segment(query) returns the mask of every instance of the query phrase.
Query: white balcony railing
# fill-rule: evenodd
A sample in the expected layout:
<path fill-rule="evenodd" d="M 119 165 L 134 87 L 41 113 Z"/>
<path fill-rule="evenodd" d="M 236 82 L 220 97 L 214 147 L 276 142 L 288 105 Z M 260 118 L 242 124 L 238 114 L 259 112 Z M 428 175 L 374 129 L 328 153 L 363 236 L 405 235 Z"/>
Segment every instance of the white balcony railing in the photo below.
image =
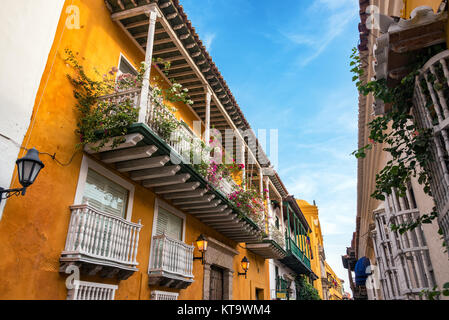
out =
<path fill-rule="evenodd" d="M 151 93 L 148 102 L 146 124 L 156 133 L 180 155 L 183 156 L 185 161 L 188 161 L 190 157 L 190 150 L 192 146 L 192 142 L 199 139 L 196 135 L 182 124 L 175 116 L 172 112 L 163 106 L 156 104 L 151 98 Z M 137 88 L 135 89 L 119 92 L 101 97 L 100 100 L 116 104 L 120 103 L 129 102 L 136 108 L 138 108 L 140 104 L 141 88 Z M 179 123 L 178 129 L 170 133 L 167 137 L 166 125 L 170 123 Z M 195 146 L 196 152 L 202 152 L 199 148 Z"/>
<path fill-rule="evenodd" d="M 413 112 L 416 120 L 419 127 L 424 128 L 431 129 L 433 133 L 433 137 L 430 150 L 433 158 L 429 166 L 431 177 L 431 184 L 432 194 L 435 200 L 436 206 L 439 213 L 439 223 L 444 235 L 445 241 L 449 241 L 449 164 L 448 160 L 449 156 L 449 98 L 447 93 L 449 89 L 449 50 L 445 50 L 431 58 L 423 67 L 416 77 L 414 97 L 414 108 Z"/>
<path fill-rule="evenodd" d="M 142 226 L 140 222 L 136 224 L 119 217 L 106 213 L 97 210 L 87 204 L 71 206 L 71 217 L 66 242 L 65 249 L 61 256 L 66 257 L 84 257 L 92 261 L 104 262 L 104 264 L 108 264 L 121 265 L 130 268 L 134 268 L 139 264 L 136 260 L 138 248 L 139 234 Z"/>
<path fill-rule="evenodd" d="M 151 261 L 149 271 L 150 274 L 155 273 L 161 273 L 166 274 L 166 273 L 186 278 L 193 278 L 192 269 L 193 271 L 193 255 L 194 247 L 177 240 L 172 239 L 164 235 L 161 235 L 153 237 L 151 252 Z"/>
<path fill-rule="evenodd" d="M 151 300 L 177 300 L 179 295 L 179 293 L 175 292 L 169 292 L 163 291 L 155 290 L 151 292 Z"/>
<path fill-rule="evenodd" d="M 75 280 L 73 284 L 71 289 L 68 290 L 67 300 L 115 300 L 115 292 L 118 288 L 118 285 L 113 285 Z"/>
<path fill-rule="evenodd" d="M 233 181 L 230 181 L 226 179 L 224 179 L 220 181 L 218 188 L 227 196 L 228 196 L 236 189 L 234 188 L 238 185 Z"/>

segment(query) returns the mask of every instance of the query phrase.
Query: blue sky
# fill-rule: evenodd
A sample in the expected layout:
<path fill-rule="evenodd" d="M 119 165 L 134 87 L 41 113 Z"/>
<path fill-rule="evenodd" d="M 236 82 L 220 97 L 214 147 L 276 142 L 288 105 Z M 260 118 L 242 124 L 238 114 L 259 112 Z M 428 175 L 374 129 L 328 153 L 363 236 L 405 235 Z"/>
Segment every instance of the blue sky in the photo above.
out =
<path fill-rule="evenodd" d="M 351 80 L 349 69 L 349 56 L 358 39 L 358 0 L 285 0 L 281 2 L 269 0 L 182 0 L 181 3 L 226 81 L 255 132 L 259 129 L 279 129 L 279 166 L 277 170 L 288 189 L 296 198 L 306 200 L 311 203 L 315 200 L 319 208 L 327 261 L 341 279 L 345 280 L 345 289 L 350 292 L 346 270 L 342 267 L 341 256 L 349 245 L 355 228 L 356 202 L 356 159 L 349 155 L 357 146 L 357 92 Z"/>

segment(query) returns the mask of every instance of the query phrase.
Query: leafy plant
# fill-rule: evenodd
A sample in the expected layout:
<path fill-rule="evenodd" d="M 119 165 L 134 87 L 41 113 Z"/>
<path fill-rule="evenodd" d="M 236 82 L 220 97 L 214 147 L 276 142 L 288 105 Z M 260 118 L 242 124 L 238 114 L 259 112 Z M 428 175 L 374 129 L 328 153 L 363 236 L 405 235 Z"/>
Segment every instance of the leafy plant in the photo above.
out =
<path fill-rule="evenodd" d="M 298 275 L 295 280 L 295 284 L 297 289 L 297 300 L 321 300 L 321 299 L 317 290 L 308 282 L 303 278 L 305 277 Z"/>
<path fill-rule="evenodd" d="M 114 137 L 112 141 L 112 148 L 123 142 L 123 138 L 127 133 L 127 127 L 136 121 L 138 116 L 138 109 L 136 109 L 130 99 L 125 99 L 119 103 L 99 99 L 100 97 L 117 91 L 121 89 L 122 82 L 115 84 L 113 77 L 117 71 L 115 67 L 101 77 L 97 71 L 96 72 L 101 80 L 95 80 L 89 77 L 85 71 L 84 67 L 80 64 L 77 57 L 78 53 L 74 54 L 70 49 L 66 49 L 66 64 L 72 68 L 75 74 L 73 75 L 68 74 L 67 77 L 74 87 L 74 96 L 77 100 L 76 108 L 79 114 L 76 131 L 80 137 L 80 142 L 77 146 L 79 147 L 90 143 L 101 142 L 94 148 L 98 150 L 107 143 Z M 133 81 L 138 81 L 136 77 Z"/>
<path fill-rule="evenodd" d="M 385 200 L 385 194 L 389 195 L 396 189 L 400 197 L 405 197 L 408 182 L 411 177 L 417 177 L 419 182 L 423 187 L 424 192 L 431 196 L 430 183 L 430 176 L 428 172 L 429 165 L 432 160 L 430 149 L 432 136 L 431 130 L 418 128 L 414 123 L 414 119 L 411 113 L 412 101 L 415 85 L 415 78 L 423 64 L 431 57 L 443 49 L 440 45 L 429 48 L 425 53 L 416 56 L 415 62 L 411 67 L 410 73 L 403 78 L 397 86 L 388 87 L 385 79 L 370 81 L 366 83 L 361 79 L 364 74 L 357 48 L 353 48 L 350 65 L 354 74 L 353 80 L 356 84 L 359 92 L 364 95 L 372 94 L 377 99 L 382 100 L 385 105 L 392 109 L 373 119 L 368 125 L 370 131 L 368 144 L 352 153 L 356 158 L 365 158 L 368 150 L 372 149 L 374 145 L 378 143 L 384 145 L 383 150 L 390 154 L 391 158 L 376 176 L 376 185 L 372 197 L 379 200 Z M 431 223 L 438 215 L 435 208 L 429 213 L 423 215 L 415 221 L 409 221 L 400 225 L 392 225 L 393 230 L 403 233 L 416 227 L 422 223 Z"/>

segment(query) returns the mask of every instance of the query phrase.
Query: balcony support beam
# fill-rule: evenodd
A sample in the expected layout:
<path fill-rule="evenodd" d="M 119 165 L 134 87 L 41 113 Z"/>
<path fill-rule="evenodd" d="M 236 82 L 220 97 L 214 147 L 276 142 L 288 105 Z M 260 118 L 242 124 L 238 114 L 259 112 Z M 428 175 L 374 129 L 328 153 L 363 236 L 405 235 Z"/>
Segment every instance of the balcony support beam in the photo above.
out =
<path fill-rule="evenodd" d="M 183 183 L 187 181 L 191 176 L 190 174 L 180 174 L 170 177 L 166 177 L 153 179 L 145 180 L 143 181 L 142 185 L 147 188 L 156 187 L 166 186 L 171 185 Z"/>
<path fill-rule="evenodd" d="M 192 191 L 196 189 L 200 186 L 200 182 L 191 182 L 189 183 L 185 183 L 167 186 L 161 187 L 155 189 L 155 193 L 160 194 L 168 194 L 186 191 Z"/>
<path fill-rule="evenodd" d="M 203 197 L 192 198 L 188 199 L 182 199 L 173 201 L 173 204 L 179 206 L 179 205 L 190 204 L 207 203 L 213 200 L 216 196 L 212 194 L 210 194 Z"/>
<path fill-rule="evenodd" d="M 118 163 L 116 165 L 116 169 L 120 172 L 126 172 L 145 169 L 155 168 L 162 167 L 170 160 L 170 156 L 158 156 L 160 157 L 147 158 L 134 160 Z"/>
<path fill-rule="evenodd" d="M 151 146 L 136 147 L 136 148 L 121 150 L 108 151 L 103 153 L 101 153 L 100 157 L 102 161 L 109 164 L 112 163 L 145 158 L 151 157 L 151 155 L 159 149 L 155 145 L 149 145 Z"/>

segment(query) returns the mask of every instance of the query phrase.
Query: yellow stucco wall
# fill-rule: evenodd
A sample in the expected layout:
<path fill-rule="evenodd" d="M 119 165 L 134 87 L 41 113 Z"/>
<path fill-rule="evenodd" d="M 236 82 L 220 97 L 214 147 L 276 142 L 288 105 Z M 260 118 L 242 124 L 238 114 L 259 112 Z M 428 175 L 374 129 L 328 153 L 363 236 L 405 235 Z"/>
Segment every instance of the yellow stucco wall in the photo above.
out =
<path fill-rule="evenodd" d="M 40 155 L 45 167 L 33 186 L 29 188 L 25 197 L 8 199 L 0 225 L 0 299 L 65 299 L 67 295 L 65 284 L 66 274 L 59 274 L 59 257 L 64 248 L 70 216 L 69 206 L 73 204 L 83 154 L 79 151 L 68 166 L 61 166 L 45 155 Z M 65 8 L 71 1 L 66 1 L 55 38 L 36 98 L 31 125 L 24 140 L 24 147 L 35 147 L 40 151 L 55 154 L 60 161 L 67 162 L 71 157 L 80 138 L 75 133 L 77 118 L 73 88 L 65 76 L 70 70 L 63 60 L 65 48 L 69 48 L 80 57 L 85 57 L 83 63 L 89 71 L 95 66 L 99 71 L 106 71 L 117 64 L 121 52 L 136 66 L 144 59 L 142 54 L 125 34 L 110 18 L 110 14 L 102 0 L 74 0 L 73 5 L 80 7 L 81 29 L 69 30 L 64 28 L 66 19 Z M 252 253 L 210 228 L 187 214 L 185 242 L 191 245 L 202 232 L 241 252 L 234 259 L 233 299 L 254 299 L 256 287 L 263 289 L 265 298 L 269 300 L 268 262 Z M 128 279 L 120 282 L 115 299 L 149 299 L 151 289 L 148 285 L 147 273 L 149 257 L 155 195 L 110 167 L 113 172 L 136 186 L 132 216 L 132 222 L 142 220 L 143 227 L 140 233 L 138 257 L 139 271 Z M 180 291 L 179 299 L 202 299 L 203 269 L 199 261 L 195 261 L 193 269 L 195 282 L 188 288 Z M 237 276 L 237 272 L 241 272 L 240 261 L 246 255 L 252 263 L 247 278 Z M 195 117 L 185 105 L 177 104 L 180 115 L 190 126 Z M 118 284 L 116 280 L 82 276 L 81 280 Z M 13 179 L 12 187 L 19 187 L 18 182 Z M 177 291 L 164 288 L 159 288 L 168 291 Z"/>
<path fill-rule="evenodd" d="M 432 7 L 435 12 L 437 11 L 442 1 L 440 0 L 406 0 L 404 9 L 405 7 L 404 13 L 405 11 L 405 17 L 402 18 L 410 18 L 410 14 L 416 7 L 421 6 L 428 6 Z"/>
<path fill-rule="evenodd" d="M 336 280 L 337 284 L 337 287 L 331 286 L 329 290 L 329 299 L 332 300 L 342 300 L 343 296 L 342 295 L 342 284 L 341 280 L 337 276 L 330 266 L 326 263 L 325 264 L 325 268 L 326 274 L 329 273 L 330 273 L 332 278 Z"/>
<path fill-rule="evenodd" d="M 301 200 L 296 200 L 307 221 L 312 230 L 312 232 L 309 237 L 310 239 L 313 257 L 311 260 L 311 267 L 313 272 L 319 277 L 321 277 L 321 267 L 319 255 L 319 251 L 318 247 L 323 245 L 323 239 L 320 226 L 318 214 L 318 210 L 317 206 L 311 205 L 307 201 Z M 320 296 L 323 300 L 323 291 L 321 281 L 321 279 L 318 279 L 313 282 L 314 287 L 317 289 Z"/>

